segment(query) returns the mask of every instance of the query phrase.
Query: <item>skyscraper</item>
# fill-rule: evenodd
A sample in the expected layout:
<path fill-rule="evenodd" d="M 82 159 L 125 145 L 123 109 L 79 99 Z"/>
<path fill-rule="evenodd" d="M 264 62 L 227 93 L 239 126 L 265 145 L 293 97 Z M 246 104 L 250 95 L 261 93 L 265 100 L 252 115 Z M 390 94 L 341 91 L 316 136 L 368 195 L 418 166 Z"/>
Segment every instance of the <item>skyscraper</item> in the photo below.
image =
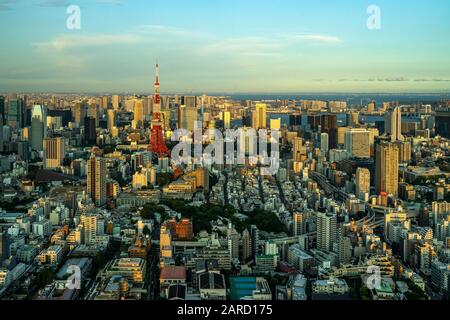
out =
<path fill-rule="evenodd" d="M 256 225 L 251 225 L 250 233 L 251 235 L 251 245 L 252 257 L 254 260 L 257 254 L 258 254 L 259 244 L 259 231 Z"/>
<path fill-rule="evenodd" d="M 328 133 L 322 133 L 320 137 L 320 147 L 321 151 L 323 154 L 327 154 L 329 150 L 329 137 Z"/>
<path fill-rule="evenodd" d="M 119 96 L 117 95 L 113 95 L 112 98 L 112 103 L 113 109 L 117 111 L 118 109 L 119 111 Z"/>
<path fill-rule="evenodd" d="M 132 128 L 135 129 L 140 129 L 144 127 L 144 109 L 142 100 L 137 100 L 134 105 L 134 109 L 133 114 L 134 116 L 132 124 Z"/>
<path fill-rule="evenodd" d="M 345 131 L 344 142 L 345 148 L 351 157 L 364 158 L 371 158 L 370 137 L 371 133 L 366 129 L 352 128 Z"/>
<path fill-rule="evenodd" d="M 267 126 L 267 108 L 266 104 L 256 104 L 256 107 L 252 114 L 252 127 L 256 130 L 261 129 L 265 129 Z"/>
<path fill-rule="evenodd" d="M 396 196 L 398 195 L 399 154 L 399 149 L 397 144 L 387 142 L 383 142 L 377 145 L 376 154 L 376 171 L 375 184 L 376 192 L 378 195 L 384 192 L 385 193 Z"/>
<path fill-rule="evenodd" d="M 411 153 L 412 155 L 411 146 L 412 142 L 407 140 L 403 140 L 405 141 L 396 141 L 395 144 L 397 144 L 399 149 L 399 163 L 409 163 L 411 160 Z"/>
<path fill-rule="evenodd" d="M 93 154 L 88 161 L 87 166 L 87 192 L 96 206 L 105 206 L 107 198 L 106 189 L 106 176 L 107 172 L 105 159 L 96 157 Z"/>
<path fill-rule="evenodd" d="M 252 255 L 252 243 L 250 234 L 248 230 L 246 229 L 245 229 L 242 234 L 242 259 L 241 257 L 242 262 L 245 262 L 249 260 Z"/>
<path fill-rule="evenodd" d="M 330 213 L 325 213 L 319 212 L 317 215 L 317 248 L 320 250 L 329 252 L 333 250 L 333 245 L 337 239 L 337 218 L 336 214 Z"/>
<path fill-rule="evenodd" d="M 0 96 L 0 124 L 2 127 L 5 123 L 6 118 L 5 111 L 5 98 L 4 96 Z"/>
<path fill-rule="evenodd" d="M 107 112 L 107 122 L 108 130 L 111 132 L 114 127 L 116 126 L 115 119 L 116 115 L 116 111 L 113 109 L 108 109 Z"/>
<path fill-rule="evenodd" d="M 96 144 L 96 122 L 94 118 L 90 117 L 85 117 L 84 120 L 84 143 L 88 145 L 92 145 Z"/>
<path fill-rule="evenodd" d="M 197 122 L 198 115 L 197 108 L 195 107 L 189 107 L 185 105 L 181 105 L 179 108 L 178 117 L 178 125 L 179 129 L 186 129 L 190 131 L 190 132 L 194 132 L 195 127 L 195 123 Z"/>
<path fill-rule="evenodd" d="M 46 107 L 41 105 L 34 105 L 32 110 L 31 129 L 31 146 L 32 150 L 41 151 L 43 150 L 43 139 L 47 136 L 46 113 Z"/>
<path fill-rule="evenodd" d="M 60 137 L 56 137 L 54 138 L 47 138 L 43 140 L 44 162 L 44 167 L 47 169 L 55 169 L 60 168 L 63 162 L 65 155 L 65 142 L 64 138 Z"/>
<path fill-rule="evenodd" d="M 100 103 L 100 108 L 103 109 L 107 109 L 109 104 L 109 97 L 107 96 L 103 96 L 102 98 L 101 96 Z"/>
<path fill-rule="evenodd" d="M 182 103 L 182 105 L 184 105 L 190 108 L 196 108 L 197 104 L 196 103 L 196 97 L 194 96 L 183 96 L 181 101 Z"/>
<path fill-rule="evenodd" d="M 97 216 L 92 214 L 84 214 L 80 216 L 80 221 L 83 226 L 84 242 L 84 244 L 90 244 L 97 234 Z"/>
<path fill-rule="evenodd" d="M 393 111 L 387 113 L 386 116 L 385 122 L 386 128 L 386 133 L 390 135 L 391 136 L 391 140 L 392 142 L 397 141 L 401 141 L 405 140 L 401 132 L 402 125 L 401 123 L 402 115 L 401 108 L 399 107 L 395 107 Z"/>
<path fill-rule="evenodd" d="M 440 108 L 436 110 L 435 124 L 436 126 L 436 134 L 448 139 L 450 139 L 450 108 L 448 107 L 446 108 Z"/>
<path fill-rule="evenodd" d="M 7 124 L 13 128 L 14 129 L 19 129 L 24 127 L 24 101 L 21 99 L 12 99 L 8 101 L 8 105 Z"/>
<path fill-rule="evenodd" d="M 337 118 L 336 114 L 325 114 L 321 116 L 320 121 L 321 129 L 321 133 L 328 133 L 329 137 L 329 149 L 335 149 L 337 146 Z"/>
<path fill-rule="evenodd" d="M 363 168 L 359 167 L 356 171 L 356 182 L 355 180 L 356 188 L 356 196 L 360 199 L 366 201 L 368 201 L 368 196 L 370 193 L 370 172 L 367 168 Z"/>
<path fill-rule="evenodd" d="M 86 108 L 85 104 L 79 103 L 77 103 L 72 109 L 72 114 L 74 122 L 81 126 L 83 123 L 84 119 L 86 116 Z"/>
<path fill-rule="evenodd" d="M 293 234 L 294 236 L 298 236 L 303 235 L 306 231 L 306 224 L 304 220 L 304 214 L 299 212 L 295 212 L 293 215 Z"/>
<path fill-rule="evenodd" d="M 98 126 L 99 124 L 99 112 L 98 107 L 96 104 L 92 104 L 88 106 L 87 112 L 87 116 L 94 119 L 95 121 L 95 126 Z"/>
<path fill-rule="evenodd" d="M 306 155 L 306 149 L 303 145 L 303 139 L 299 137 L 295 137 L 297 138 L 294 138 L 293 147 L 293 160 L 296 161 L 300 161 L 302 155 Z"/>
<path fill-rule="evenodd" d="M 228 111 L 224 111 L 222 114 L 223 121 L 224 125 L 224 129 L 229 129 L 231 126 L 231 113 Z"/>

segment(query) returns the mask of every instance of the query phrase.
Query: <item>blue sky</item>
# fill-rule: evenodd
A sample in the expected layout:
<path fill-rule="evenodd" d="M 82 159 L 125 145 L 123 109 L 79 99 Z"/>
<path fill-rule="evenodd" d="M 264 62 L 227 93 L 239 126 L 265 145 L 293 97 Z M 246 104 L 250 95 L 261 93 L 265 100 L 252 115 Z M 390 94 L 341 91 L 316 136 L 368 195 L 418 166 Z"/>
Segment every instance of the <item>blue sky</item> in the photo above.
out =
<path fill-rule="evenodd" d="M 266 92 L 450 92 L 450 7 L 447 0 L 418 1 L 394 0 L 331 0 L 311 1 L 289 0 L 100 0 L 0 0 L 0 91 L 107 92 L 151 92 L 154 73 L 154 65 L 157 59 L 160 65 L 161 88 L 162 92 Z M 71 3 L 81 7 L 81 30 L 66 29 L 67 8 Z M 369 30 L 366 26 L 368 5 L 379 5 L 381 12 L 381 30 Z"/>

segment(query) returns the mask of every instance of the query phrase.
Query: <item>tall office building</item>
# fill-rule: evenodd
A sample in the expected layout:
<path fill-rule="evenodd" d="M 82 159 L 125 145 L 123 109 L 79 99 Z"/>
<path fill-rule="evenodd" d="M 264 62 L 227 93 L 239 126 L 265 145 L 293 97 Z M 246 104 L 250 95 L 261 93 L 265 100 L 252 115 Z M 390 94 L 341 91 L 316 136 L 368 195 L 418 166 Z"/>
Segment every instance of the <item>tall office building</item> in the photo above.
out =
<path fill-rule="evenodd" d="M 179 107 L 178 114 L 178 128 L 181 129 L 186 129 L 193 133 L 195 129 L 195 125 L 197 121 L 198 117 L 198 112 L 196 107 L 189 107 L 186 105 L 182 105 Z"/>
<path fill-rule="evenodd" d="M 107 109 L 109 104 L 109 97 L 107 96 L 103 96 L 102 98 L 101 96 L 100 103 L 100 108 L 103 109 Z"/>
<path fill-rule="evenodd" d="M 91 244 L 92 240 L 96 237 L 97 233 L 97 216 L 92 214 L 82 214 L 80 218 L 80 222 L 83 226 L 84 244 Z"/>
<path fill-rule="evenodd" d="M 242 234 L 241 241 L 242 239 L 242 254 L 241 261 L 244 262 L 248 261 L 252 256 L 252 240 L 249 231 L 246 229 L 245 229 Z"/>
<path fill-rule="evenodd" d="M 98 105 L 94 104 L 92 104 L 88 106 L 87 112 L 87 116 L 91 118 L 95 119 L 95 126 L 98 126 L 99 124 L 99 112 Z"/>
<path fill-rule="evenodd" d="M 182 105 L 184 105 L 189 108 L 196 108 L 197 106 L 196 100 L 197 100 L 195 96 L 183 96 L 181 100 Z"/>
<path fill-rule="evenodd" d="M 133 113 L 134 117 L 133 119 L 132 126 L 133 129 L 140 129 L 144 127 L 144 119 L 145 121 L 144 114 L 144 110 L 143 101 L 141 100 L 137 100 L 134 105 L 134 109 Z"/>
<path fill-rule="evenodd" d="M 436 109 L 435 123 L 436 129 L 436 134 L 440 136 L 445 138 L 450 139 L 450 108 L 448 107 L 446 108 L 442 108 Z"/>
<path fill-rule="evenodd" d="M 116 122 L 116 111 L 113 109 L 108 109 L 107 112 L 107 126 L 109 131 L 112 132 L 112 130 L 116 125 L 115 120 Z"/>
<path fill-rule="evenodd" d="M 229 129 L 231 126 L 231 113 L 228 111 L 224 111 L 223 113 L 222 111 L 223 125 L 224 129 Z"/>
<path fill-rule="evenodd" d="M 113 95 L 112 98 L 112 105 L 113 109 L 117 111 L 117 109 L 118 111 L 120 106 L 119 103 L 119 96 L 117 95 Z"/>
<path fill-rule="evenodd" d="M 107 199 L 107 193 L 106 184 L 107 176 L 106 160 L 102 158 L 96 157 L 93 154 L 88 161 L 87 166 L 87 192 L 96 206 L 105 206 Z"/>
<path fill-rule="evenodd" d="M 402 125 L 401 121 L 402 117 L 401 107 L 397 107 L 392 110 L 392 111 L 387 113 L 385 119 L 386 133 L 390 135 L 391 137 L 391 141 L 402 141 L 405 139 L 404 138 L 401 132 Z"/>
<path fill-rule="evenodd" d="M 86 105 L 82 103 L 77 103 L 72 109 L 72 115 L 74 122 L 78 124 L 79 126 L 83 125 L 83 122 L 87 114 Z"/>
<path fill-rule="evenodd" d="M 324 251 L 331 252 L 333 248 L 333 244 L 337 241 L 337 218 L 336 214 L 330 213 L 325 213 L 319 212 L 317 215 L 317 249 Z"/>
<path fill-rule="evenodd" d="M 43 140 L 44 162 L 44 167 L 47 169 L 58 169 L 62 165 L 65 155 L 65 142 L 64 138 L 60 137 L 53 138 L 46 138 Z"/>
<path fill-rule="evenodd" d="M 25 115 L 24 117 L 25 111 L 24 100 L 20 99 L 12 99 L 8 101 L 7 123 L 7 124 L 14 129 L 20 129 L 24 127 L 25 121 Z"/>
<path fill-rule="evenodd" d="M 302 235 L 306 233 L 306 223 L 304 218 L 304 214 L 299 212 L 295 212 L 293 215 L 293 234 L 294 236 L 298 236 Z"/>
<path fill-rule="evenodd" d="M 376 192 L 378 195 L 384 192 L 385 193 L 396 196 L 398 195 L 399 164 L 399 149 L 397 145 L 393 143 L 383 142 L 377 145 L 376 154 L 376 169 L 375 184 Z"/>
<path fill-rule="evenodd" d="M 411 161 L 411 157 L 412 153 L 411 146 L 412 142 L 408 140 L 403 140 L 405 141 L 399 141 L 393 142 L 398 145 L 399 151 L 399 163 L 408 163 Z"/>
<path fill-rule="evenodd" d="M 6 115 L 5 113 L 6 109 L 5 98 L 4 96 L 0 96 L 0 126 L 3 127 L 3 126 L 6 122 Z"/>
<path fill-rule="evenodd" d="M 254 260 L 257 254 L 258 254 L 259 244 L 259 231 L 256 225 L 251 225 L 250 231 L 251 237 L 251 245 L 252 257 Z"/>
<path fill-rule="evenodd" d="M 31 149 L 38 151 L 43 151 L 43 140 L 47 134 L 47 128 L 46 121 L 47 123 L 46 112 L 46 107 L 41 105 L 34 105 L 32 110 L 31 127 Z"/>
<path fill-rule="evenodd" d="M 336 149 L 337 145 L 337 118 L 336 114 L 325 114 L 320 117 L 321 133 L 327 133 L 329 136 L 329 149 Z"/>
<path fill-rule="evenodd" d="M 235 229 L 228 229 L 227 232 L 227 237 L 228 247 L 230 254 L 230 258 L 233 259 L 239 259 L 239 246 L 240 236 Z"/>
<path fill-rule="evenodd" d="M 329 148 L 329 137 L 328 133 L 322 133 L 320 137 L 320 148 L 322 153 L 324 154 L 328 154 Z"/>
<path fill-rule="evenodd" d="M 299 137 L 295 137 L 294 139 L 293 146 L 293 160 L 296 161 L 300 161 L 302 156 L 302 155 L 306 155 L 306 149 L 303 145 L 303 139 Z"/>
<path fill-rule="evenodd" d="M 367 168 L 363 168 L 359 167 L 356 171 L 356 177 L 355 181 L 356 187 L 356 196 L 360 199 L 366 201 L 368 201 L 368 197 L 370 194 L 370 172 Z"/>
<path fill-rule="evenodd" d="M 252 126 L 255 130 L 262 129 L 266 129 L 267 125 L 267 105 L 265 104 L 256 104 L 256 107 L 252 114 Z"/>
<path fill-rule="evenodd" d="M 96 143 L 96 121 L 94 118 L 90 117 L 85 117 L 84 120 L 84 143 L 88 145 L 95 145 Z"/>
<path fill-rule="evenodd" d="M 345 131 L 344 142 L 345 148 L 348 153 L 351 157 L 362 158 L 371 158 L 371 145 L 370 141 L 371 134 L 369 130 L 365 129 L 352 128 Z"/>

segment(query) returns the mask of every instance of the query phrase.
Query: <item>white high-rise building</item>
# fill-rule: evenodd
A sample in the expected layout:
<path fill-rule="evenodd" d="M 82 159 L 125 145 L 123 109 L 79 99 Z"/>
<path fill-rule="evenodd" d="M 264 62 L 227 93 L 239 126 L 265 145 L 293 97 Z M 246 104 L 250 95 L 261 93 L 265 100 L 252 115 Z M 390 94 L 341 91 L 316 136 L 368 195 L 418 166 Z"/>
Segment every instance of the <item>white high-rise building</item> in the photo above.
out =
<path fill-rule="evenodd" d="M 386 126 L 386 133 L 390 135 L 391 137 L 391 141 L 404 141 L 404 138 L 401 132 L 402 125 L 401 124 L 402 114 L 401 109 L 400 107 L 396 107 L 392 112 L 386 114 L 385 124 Z"/>
<path fill-rule="evenodd" d="M 328 133 L 322 133 L 320 137 L 320 147 L 322 154 L 328 154 L 329 148 L 329 137 Z"/>
<path fill-rule="evenodd" d="M 32 109 L 31 120 L 31 146 L 32 150 L 41 151 L 43 150 L 43 140 L 47 135 L 47 116 L 46 107 L 41 105 L 34 105 Z"/>
<path fill-rule="evenodd" d="M 299 236 L 305 233 L 306 231 L 306 224 L 304 220 L 304 214 L 299 212 L 297 212 L 293 214 L 293 235 L 295 236 Z"/>
<path fill-rule="evenodd" d="M 319 212 L 317 215 L 317 249 L 324 251 L 331 252 L 333 248 L 333 244 L 337 241 L 337 218 L 336 214 L 330 213 L 325 213 Z"/>

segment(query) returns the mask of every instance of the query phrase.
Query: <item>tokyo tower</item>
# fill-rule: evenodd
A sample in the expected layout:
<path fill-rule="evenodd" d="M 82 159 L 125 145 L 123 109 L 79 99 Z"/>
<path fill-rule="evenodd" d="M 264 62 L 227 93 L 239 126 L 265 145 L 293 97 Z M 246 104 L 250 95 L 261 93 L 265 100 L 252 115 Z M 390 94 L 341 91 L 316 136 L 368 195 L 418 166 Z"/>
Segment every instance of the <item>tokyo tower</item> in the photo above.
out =
<path fill-rule="evenodd" d="M 170 156 L 170 152 L 166 145 L 164 141 L 163 132 L 163 126 L 160 111 L 159 113 L 161 103 L 161 99 L 159 95 L 159 85 L 158 64 L 156 64 L 156 80 L 154 85 L 155 91 L 153 99 L 153 109 L 159 111 L 153 113 L 153 117 L 151 123 L 151 129 L 150 144 L 148 147 L 148 151 L 158 155 L 158 157 L 162 157 L 165 155 Z"/>

